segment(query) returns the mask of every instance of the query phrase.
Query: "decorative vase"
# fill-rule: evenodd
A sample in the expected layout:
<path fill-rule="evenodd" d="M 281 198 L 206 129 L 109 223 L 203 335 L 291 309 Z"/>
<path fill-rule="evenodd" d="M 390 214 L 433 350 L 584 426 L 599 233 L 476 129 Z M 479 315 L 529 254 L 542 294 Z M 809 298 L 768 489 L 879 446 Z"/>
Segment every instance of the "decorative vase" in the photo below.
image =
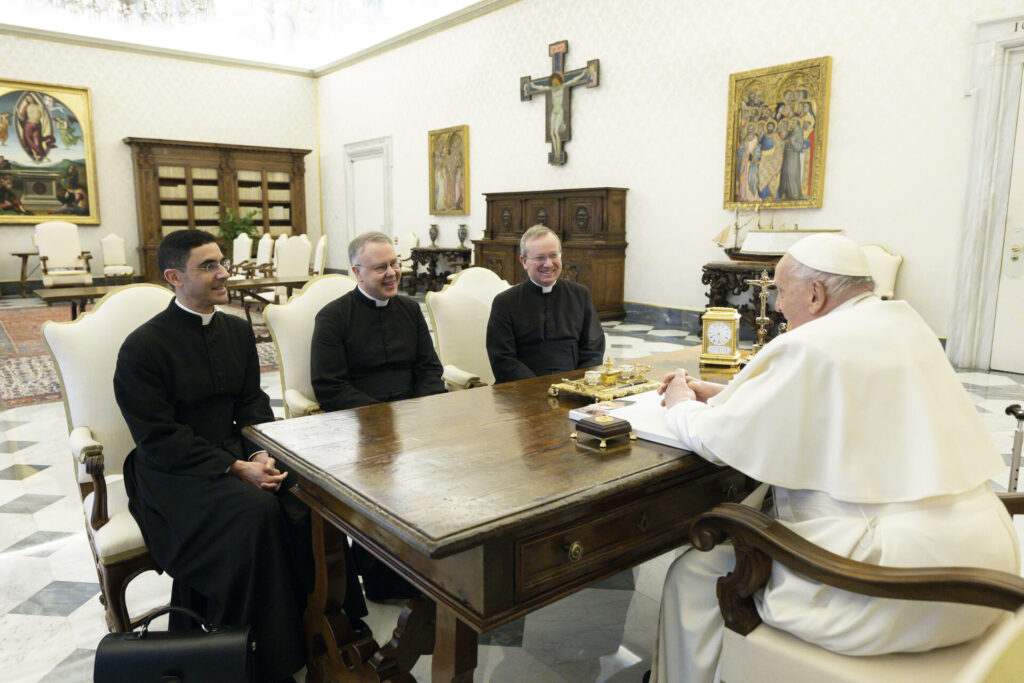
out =
<path fill-rule="evenodd" d="M 464 243 L 468 235 L 468 228 L 466 224 L 459 224 L 457 231 L 457 235 L 461 247 L 465 247 Z"/>
<path fill-rule="evenodd" d="M 438 237 L 439 233 L 439 229 L 437 224 L 431 224 L 428 232 L 431 242 L 431 247 L 436 247 L 436 241 Z"/>

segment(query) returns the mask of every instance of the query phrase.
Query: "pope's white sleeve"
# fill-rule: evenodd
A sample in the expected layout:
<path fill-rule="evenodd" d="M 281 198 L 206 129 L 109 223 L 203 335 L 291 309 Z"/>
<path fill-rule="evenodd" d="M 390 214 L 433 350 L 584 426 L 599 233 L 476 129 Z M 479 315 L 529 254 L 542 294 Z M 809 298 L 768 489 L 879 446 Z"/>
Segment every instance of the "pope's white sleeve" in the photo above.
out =
<path fill-rule="evenodd" d="M 720 465 L 726 464 L 705 446 L 699 434 L 698 429 L 701 415 L 707 411 L 713 410 L 713 407 L 696 400 L 689 400 L 680 402 L 665 412 L 665 423 L 669 430 L 683 443 L 684 447 L 700 455 L 712 463 Z"/>

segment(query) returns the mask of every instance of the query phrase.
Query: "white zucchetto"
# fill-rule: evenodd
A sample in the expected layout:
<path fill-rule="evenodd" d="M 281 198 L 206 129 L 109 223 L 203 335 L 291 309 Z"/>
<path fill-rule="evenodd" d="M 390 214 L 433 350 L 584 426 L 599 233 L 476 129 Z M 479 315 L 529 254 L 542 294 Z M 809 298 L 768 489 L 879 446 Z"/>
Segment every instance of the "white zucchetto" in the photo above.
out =
<path fill-rule="evenodd" d="M 825 273 L 850 276 L 871 276 L 866 258 L 861 247 L 854 241 L 844 236 L 826 233 L 809 236 L 795 243 L 787 253 L 800 263 L 808 267 Z"/>

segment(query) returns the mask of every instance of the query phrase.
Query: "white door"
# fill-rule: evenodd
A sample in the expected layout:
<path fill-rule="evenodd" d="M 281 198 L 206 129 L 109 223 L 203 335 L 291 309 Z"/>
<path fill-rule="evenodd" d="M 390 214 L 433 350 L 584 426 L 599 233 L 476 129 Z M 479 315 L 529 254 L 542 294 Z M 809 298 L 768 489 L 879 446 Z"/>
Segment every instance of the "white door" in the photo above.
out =
<path fill-rule="evenodd" d="M 1019 107 L 1006 222 L 1000 266 L 1000 276 L 990 365 L 992 369 L 1024 374 L 1024 100 Z"/>
<path fill-rule="evenodd" d="M 354 237 L 364 232 L 379 231 L 392 236 L 392 159 L 390 138 L 380 138 L 345 145 L 347 224 L 346 234 L 343 243 L 344 258 L 337 262 L 347 262 L 347 245 Z"/>

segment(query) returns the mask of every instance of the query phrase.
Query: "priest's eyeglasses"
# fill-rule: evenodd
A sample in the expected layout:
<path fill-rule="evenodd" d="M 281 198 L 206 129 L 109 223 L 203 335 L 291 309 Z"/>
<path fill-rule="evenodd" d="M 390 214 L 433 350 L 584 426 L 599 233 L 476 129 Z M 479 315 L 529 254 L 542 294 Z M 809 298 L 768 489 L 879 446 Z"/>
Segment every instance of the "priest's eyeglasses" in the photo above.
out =
<path fill-rule="evenodd" d="M 549 260 L 553 262 L 558 261 L 561 257 L 561 252 L 551 252 L 551 253 L 532 256 L 527 257 L 526 260 L 539 265 Z"/>
<path fill-rule="evenodd" d="M 372 271 L 378 275 L 384 275 L 389 267 L 396 272 L 400 272 L 401 268 L 400 260 L 397 258 L 391 261 L 371 266 L 364 266 L 361 264 L 353 264 L 354 267 L 366 268 Z"/>
<path fill-rule="evenodd" d="M 231 259 L 225 258 L 217 262 L 213 260 L 204 262 L 197 266 L 190 267 L 191 269 L 211 273 L 217 272 L 220 267 L 223 267 L 225 270 L 230 271 L 231 265 Z"/>

